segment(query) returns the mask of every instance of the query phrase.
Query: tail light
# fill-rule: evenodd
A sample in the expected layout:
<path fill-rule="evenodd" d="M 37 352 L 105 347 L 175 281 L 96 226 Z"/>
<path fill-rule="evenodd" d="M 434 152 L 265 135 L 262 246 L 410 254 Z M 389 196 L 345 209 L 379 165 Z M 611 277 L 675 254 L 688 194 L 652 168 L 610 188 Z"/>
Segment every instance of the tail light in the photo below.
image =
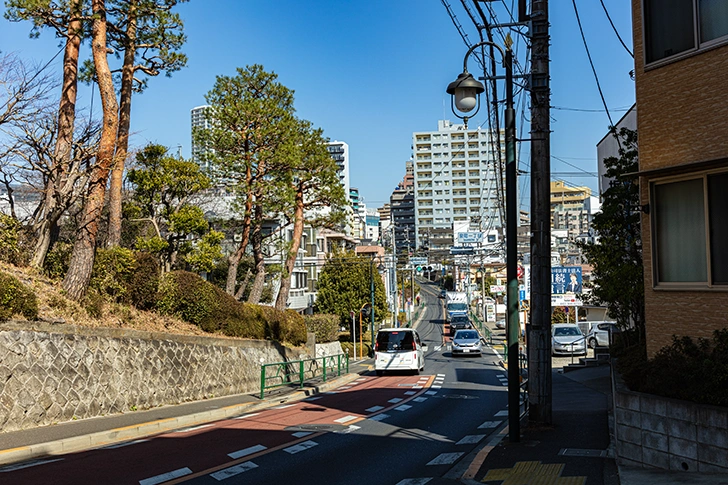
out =
<path fill-rule="evenodd" d="M 412 350 L 415 351 L 417 350 L 417 345 L 415 340 L 413 340 L 412 345 Z"/>
<path fill-rule="evenodd" d="M 375 346 L 374 348 L 375 352 L 378 351 L 379 343 L 378 341 L 375 342 Z"/>

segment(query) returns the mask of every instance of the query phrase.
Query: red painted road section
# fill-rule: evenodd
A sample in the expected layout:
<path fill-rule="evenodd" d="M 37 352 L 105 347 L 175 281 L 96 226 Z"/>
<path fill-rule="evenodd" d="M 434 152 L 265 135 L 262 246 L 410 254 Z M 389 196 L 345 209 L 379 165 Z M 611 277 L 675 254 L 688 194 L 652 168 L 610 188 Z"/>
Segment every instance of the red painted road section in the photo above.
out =
<path fill-rule="evenodd" d="M 164 483 L 177 483 L 249 460 L 255 456 L 311 439 L 316 436 L 319 429 L 326 431 L 341 431 L 360 420 L 400 405 L 424 392 L 432 384 L 433 376 L 398 376 L 362 377 L 332 393 L 321 394 L 307 400 L 280 406 L 195 428 L 162 434 L 145 441 L 48 458 L 55 461 L 14 470 L 10 467 L 0 468 L 0 484 L 31 485 L 39 484 L 72 485 L 125 484 L 134 483 L 183 468 L 187 475 L 177 480 Z M 227 456 L 246 449 L 262 450 L 236 459 Z M 314 433 L 304 437 L 293 433 L 308 431 Z M 376 411 L 366 411 L 376 406 L 384 407 Z M 395 403 L 387 402 L 393 399 L 402 399 Z"/>

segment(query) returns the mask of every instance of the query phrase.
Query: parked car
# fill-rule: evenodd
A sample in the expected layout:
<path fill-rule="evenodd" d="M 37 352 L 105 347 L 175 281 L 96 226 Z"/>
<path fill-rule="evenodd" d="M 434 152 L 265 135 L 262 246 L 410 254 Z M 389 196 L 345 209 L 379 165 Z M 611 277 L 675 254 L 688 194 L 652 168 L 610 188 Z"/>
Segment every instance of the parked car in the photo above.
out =
<path fill-rule="evenodd" d="M 473 328 L 469 318 L 466 314 L 457 314 L 452 316 L 449 323 L 450 325 L 450 333 L 453 334 L 458 330 L 463 329 L 468 329 Z"/>
<path fill-rule="evenodd" d="M 577 324 L 554 324 L 552 327 L 552 355 L 586 355 L 586 338 L 581 331 Z"/>
<path fill-rule="evenodd" d="M 427 350 L 427 345 L 423 344 L 417 331 L 410 328 L 385 328 L 378 331 L 375 342 L 375 372 L 380 377 L 385 371 L 400 370 L 409 370 L 418 373 L 424 369 L 425 361 L 424 354 Z"/>
<path fill-rule="evenodd" d="M 593 349 L 598 346 L 605 347 L 609 347 L 612 333 L 619 331 L 618 327 L 616 326 L 616 322 L 601 322 L 591 327 L 591 331 L 587 334 L 586 338 L 588 346 Z"/>
<path fill-rule="evenodd" d="M 482 352 L 482 342 L 480 334 L 474 329 L 470 329 L 466 330 L 458 330 L 455 334 L 452 341 L 452 349 L 451 351 L 453 356 L 459 355 L 470 354 L 480 355 Z"/>
<path fill-rule="evenodd" d="M 506 327 L 506 319 L 500 319 L 495 322 L 495 328 L 498 329 L 505 329 Z"/>

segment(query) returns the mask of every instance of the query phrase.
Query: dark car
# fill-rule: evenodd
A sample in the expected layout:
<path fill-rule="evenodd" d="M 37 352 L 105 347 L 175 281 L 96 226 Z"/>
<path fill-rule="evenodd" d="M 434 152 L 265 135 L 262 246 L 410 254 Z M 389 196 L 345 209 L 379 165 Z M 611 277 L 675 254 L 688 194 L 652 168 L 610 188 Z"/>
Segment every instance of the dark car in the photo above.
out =
<path fill-rule="evenodd" d="M 447 297 L 447 292 L 444 288 L 443 290 L 441 290 L 439 294 L 439 298 L 443 299 Z"/>
<path fill-rule="evenodd" d="M 454 334 L 457 330 L 462 329 L 469 329 L 473 327 L 468 316 L 464 314 L 460 315 L 461 314 L 456 314 L 451 317 L 450 324 L 450 331 Z"/>

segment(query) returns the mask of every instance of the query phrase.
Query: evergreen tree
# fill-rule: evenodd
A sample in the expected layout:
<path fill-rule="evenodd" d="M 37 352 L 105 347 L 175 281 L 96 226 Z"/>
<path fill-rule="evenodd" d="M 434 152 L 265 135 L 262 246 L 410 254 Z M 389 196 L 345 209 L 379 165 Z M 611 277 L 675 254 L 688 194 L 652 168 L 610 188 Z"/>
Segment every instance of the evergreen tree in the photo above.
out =
<path fill-rule="evenodd" d="M 589 299 L 590 303 L 605 304 L 610 315 L 624 328 L 632 325 L 636 329 L 638 340 L 642 341 L 644 336 L 644 287 L 641 234 L 640 229 L 641 212 L 638 180 L 635 174 L 639 169 L 638 156 L 637 132 L 622 127 L 618 134 L 620 141 L 619 157 L 612 157 L 605 159 L 606 175 L 612 179 L 609 188 L 604 192 L 601 212 L 594 216 L 593 225 L 599 240 L 595 243 L 580 243 L 579 246 L 593 268 L 592 277 L 593 286 Z"/>

